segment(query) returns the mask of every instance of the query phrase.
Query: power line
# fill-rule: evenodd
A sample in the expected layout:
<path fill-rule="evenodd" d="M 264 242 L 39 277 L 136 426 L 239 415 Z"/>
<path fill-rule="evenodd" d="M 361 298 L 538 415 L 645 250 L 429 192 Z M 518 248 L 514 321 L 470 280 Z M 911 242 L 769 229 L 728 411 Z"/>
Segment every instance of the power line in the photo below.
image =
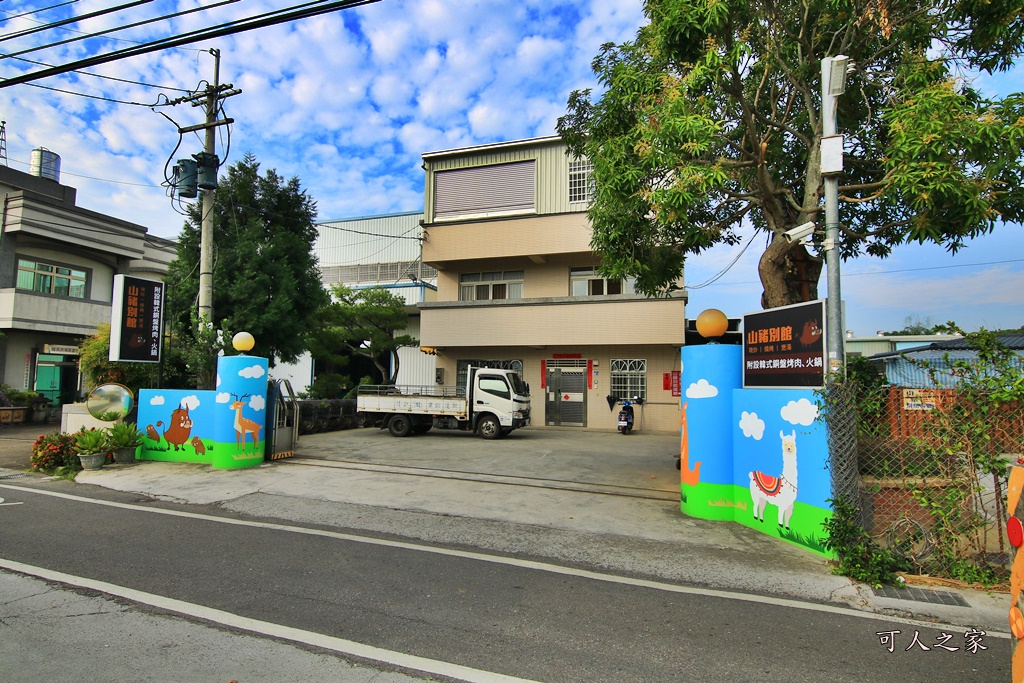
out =
<path fill-rule="evenodd" d="M 843 278 L 851 277 L 883 275 L 897 273 L 952 269 L 1005 264 L 1024 262 L 1024 259 L 1011 259 L 1005 260 L 938 266 L 913 268 L 871 271 L 855 273 L 843 273 Z M 758 284 L 758 281 L 733 281 L 735 282 L 718 283 L 722 286 L 731 286 L 749 284 Z"/>
<path fill-rule="evenodd" d="M 80 0 L 67 0 L 69 1 L 46 7 L 6 17 L 7 21 L 41 13 L 53 9 L 72 4 Z M 0 10 L 1 13 L 7 14 L 8 11 Z"/>
<path fill-rule="evenodd" d="M 78 23 L 90 19 L 149 3 L 155 0 L 134 0 L 136 1 L 113 7 L 96 11 L 82 15 L 74 15 L 68 18 L 45 24 L 30 29 L 26 29 L 12 33 L 0 35 L 0 42 L 10 39 L 22 37 L 43 31 L 73 23 Z"/>
<path fill-rule="evenodd" d="M 115 99 L 102 96 L 94 95 L 56 88 L 34 83 L 26 83 L 25 85 L 70 95 L 89 98 L 119 104 L 139 106 L 150 108 L 160 106 L 167 106 L 170 102 L 142 103 Z"/>
<path fill-rule="evenodd" d="M 187 15 L 238 2 L 241 0 L 222 0 L 213 4 L 196 7 L 132 23 L 120 25 L 114 28 L 70 38 L 56 42 L 24 49 L 20 51 L 9 53 L 2 57 L 10 58 L 72 43 L 96 37 L 107 36 L 111 33 L 141 26 L 156 22 Z M 150 2 L 153 0 L 142 0 L 142 2 Z M 0 40 L 5 39 L 0 36 Z"/>
<path fill-rule="evenodd" d="M 150 84 L 144 82 L 127 79 L 84 71 L 73 71 L 69 72 L 79 75 L 84 75 L 107 80 L 157 89 L 169 90 L 186 93 L 192 93 L 193 91 L 187 89 L 168 86 Z M 14 57 L 16 60 L 47 67 L 53 67 L 53 65 L 46 63 L 22 57 Z"/>
<path fill-rule="evenodd" d="M 310 17 L 378 2 L 380 0 L 337 0 L 330 2 L 316 0 L 305 4 L 269 12 L 238 21 L 227 22 L 216 26 L 149 42 L 130 48 L 126 48 L 72 62 L 59 67 L 40 70 L 5 79 L 0 82 L 0 88 L 16 85 L 76 70 L 191 43 L 212 39 Z"/>

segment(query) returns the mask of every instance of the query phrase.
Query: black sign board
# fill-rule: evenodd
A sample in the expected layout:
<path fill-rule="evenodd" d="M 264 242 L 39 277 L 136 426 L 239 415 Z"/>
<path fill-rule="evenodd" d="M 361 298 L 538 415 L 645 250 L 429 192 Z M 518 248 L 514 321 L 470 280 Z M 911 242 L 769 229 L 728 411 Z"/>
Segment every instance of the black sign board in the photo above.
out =
<path fill-rule="evenodd" d="M 743 318 L 744 351 L 743 356 L 743 387 L 798 388 L 815 388 L 823 386 L 826 369 L 825 318 L 825 300 L 809 302 L 747 314 Z"/>
<path fill-rule="evenodd" d="M 112 308 L 109 361 L 160 362 L 162 336 L 162 324 L 165 283 L 123 275 L 115 275 Z"/>

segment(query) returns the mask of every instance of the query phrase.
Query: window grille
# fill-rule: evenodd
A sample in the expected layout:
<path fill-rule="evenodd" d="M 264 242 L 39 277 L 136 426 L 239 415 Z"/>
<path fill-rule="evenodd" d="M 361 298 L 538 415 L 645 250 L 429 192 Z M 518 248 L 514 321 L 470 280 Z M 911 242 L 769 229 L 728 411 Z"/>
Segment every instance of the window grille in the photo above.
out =
<path fill-rule="evenodd" d="M 461 359 L 457 361 L 457 372 L 456 381 L 457 387 L 461 388 L 465 387 L 468 375 L 468 371 L 469 367 L 502 369 L 513 370 L 521 377 L 523 377 L 523 361 L 520 359 L 503 359 L 479 360 Z"/>
<path fill-rule="evenodd" d="M 621 398 L 638 396 L 646 400 L 646 380 L 647 374 L 646 359 L 611 359 L 610 366 L 610 390 L 612 395 Z"/>
<path fill-rule="evenodd" d="M 594 186 L 592 173 L 593 169 L 593 163 L 589 160 L 578 160 L 569 162 L 569 202 L 574 203 L 589 202 L 594 193 Z"/>

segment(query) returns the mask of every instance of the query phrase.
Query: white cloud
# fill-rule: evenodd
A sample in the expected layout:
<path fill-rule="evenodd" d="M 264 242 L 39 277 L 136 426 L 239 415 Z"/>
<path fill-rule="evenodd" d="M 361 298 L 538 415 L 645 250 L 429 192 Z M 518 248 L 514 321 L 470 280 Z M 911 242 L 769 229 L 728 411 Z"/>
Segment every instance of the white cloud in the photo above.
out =
<path fill-rule="evenodd" d="M 262 377 L 265 373 L 264 368 L 260 365 L 254 365 L 243 369 L 238 372 L 238 376 L 248 379 L 254 379 Z"/>
<path fill-rule="evenodd" d="M 250 398 L 249 405 L 253 410 L 260 411 L 264 410 L 266 403 L 265 398 L 261 395 L 255 395 Z"/>
<path fill-rule="evenodd" d="M 216 403 L 223 404 L 229 403 L 231 401 L 231 397 L 229 393 L 221 392 L 216 395 Z"/>
<path fill-rule="evenodd" d="M 790 424 L 808 426 L 818 417 L 819 411 L 818 407 L 805 398 L 802 398 L 797 401 L 791 401 L 780 410 L 781 417 Z"/>
<path fill-rule="evenodd" d="M 692 384 L 687 388 L 686 393 L 687 398 L 710 398 L 718 395 L 718 388 L 711 384 L 705 379 L 701 379 L 697 382 Z"/>
<path fill-rule="evenodd" d="M 197 395 L 193 394 L 186 397 L 181 400 L 179 403 L 191 411 L 197 409 L 201 405 L 201 401 Z"/>
<path fill-rule="evenodd" d="M 162 395 L 156 395 L 151 397 L 149 403 L 154 406 L 165 405 L 165 397 Z"/>
<path fill-rule="evenodd" d="M 757 440 L 761 440 L 765 429 L 765 422 L 759 418 L 756 413 L 750 413 L 743 411 L 739 422 L 739 426 L 745 436 Z"/>

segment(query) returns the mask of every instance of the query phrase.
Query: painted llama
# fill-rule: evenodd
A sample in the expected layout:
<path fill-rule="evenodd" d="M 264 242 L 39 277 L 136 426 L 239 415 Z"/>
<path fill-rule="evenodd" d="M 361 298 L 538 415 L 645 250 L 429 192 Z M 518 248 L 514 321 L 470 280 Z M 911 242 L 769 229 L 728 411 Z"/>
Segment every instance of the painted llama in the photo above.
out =
<path fill-rule="evenodd" d="M 765 508 L 769 502 L 777 506 L 778 512 L 778 525 L 790 529 L 790 521 L 798 491 L 796 434 L 795 429 L 789 437 L 780 431 L 782 443 L 783 466 L 781 475 L 777 477 L 754 471 L 750 472 L 750 489 L 755 519 L 763 523 Z"/>

